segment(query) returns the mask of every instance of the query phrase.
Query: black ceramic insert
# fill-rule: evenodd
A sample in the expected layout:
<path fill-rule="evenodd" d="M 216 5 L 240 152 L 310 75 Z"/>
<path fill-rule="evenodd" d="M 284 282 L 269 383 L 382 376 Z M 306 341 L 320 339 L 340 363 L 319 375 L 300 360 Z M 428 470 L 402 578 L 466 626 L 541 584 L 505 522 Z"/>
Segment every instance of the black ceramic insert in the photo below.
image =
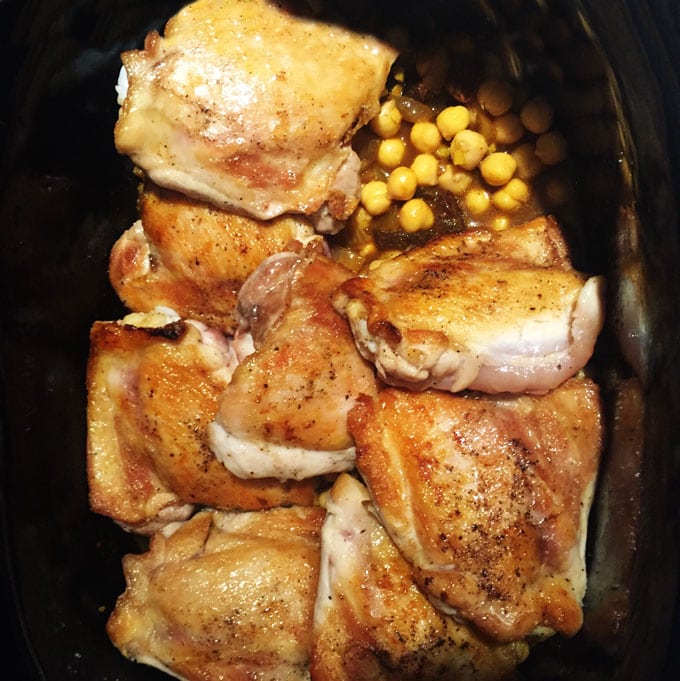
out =
<path fill-rule="evenodd" d="M 0 0 L 0 81 L 5 92 L 0 113 L 0 369 L 1 447 L 0 473 L 3 621 L 12 631 L 3 641 L 1 677 L 18 681 L 145 681 L 169 678 L 158 671 L 126 661 L 109 643 L 103 626 L 124 585 L 120 562 L 123 553 L 142 550 L 143 542 L 88 510 L 85 471 L 85 366 L 91 322 L 119 318 L 125 312 L 107 282 L 107 255 L 116 238 L 135 218 L 136 184 L 129 161 L 115 154 L 112 132 L 117 113 L 114 89 L 122 50 L 139 47 L 150 28 L 160 28 L 182 2 L 161 0 Z M 677 2 L 621 0 L 570 2 L 547 0 L 538 4 L 570 24 L 594 57 L 578 65 L 569 52 L 559 55 L 579 87 L 594 87 L 607 103 L 589 123 L 599 126 L 598 144 L 576 152 L 582 217 L 570 232 L 580 266 L 607 274 L 610 318 L 594 362 L 606 394 L 610 433 L 593 517 L 588 553 L 592 569 L 584 630 L 571 641 L 555 639 L 536 650 L 523 670 L 527 681 L 664 681 L 680 677 L 672 615 L 678 579 L 678 503 L 675 499 L 680 455 L 680 372 L 676 356 L 680 341 L 678 213 L 680 140 L 680 20 Z M 494 1 L 497 30 L 512 34 L 530 0 Z M 456 4 L 431 0 L 411 9 L 413 17 Z M 564 110 L 563 119 L 577 142 L 581 118 Z M 613 426 L 618 404 L 628 400 L 627 422 Z M 380 13 L 395 5 L 374 3 Z M 579 82 L 578 69 L 593 69 Z"/>

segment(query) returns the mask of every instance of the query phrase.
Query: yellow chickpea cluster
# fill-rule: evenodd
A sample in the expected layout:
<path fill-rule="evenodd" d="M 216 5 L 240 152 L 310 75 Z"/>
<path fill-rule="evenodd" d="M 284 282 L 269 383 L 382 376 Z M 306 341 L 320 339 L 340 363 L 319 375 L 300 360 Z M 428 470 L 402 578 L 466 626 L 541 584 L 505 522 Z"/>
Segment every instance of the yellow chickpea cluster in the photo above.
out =
<path fill-rule="evenodd" d="M 437 187 L 456 196 L 468 216 L 474 219 L 489 218 L 488 223 L 500 230 L 509 224 L 508 216 L 526 204 L 531 198 L 530 181 L 546 167 L 558 164 L 568 156 L 565 138 L 552 128 L 554 113 L 552 105 L 543 97 L 536 96 L 516 105 L 516 91 L 511 83 L 497 79 L 486 79 L 477 89 L 475 101 L 467 105 L 453 104 L 437 111 L 421 106 L 418 120 L 405 120 L 394 94 L 383 102 L 379 112 L 369 124 L 378 139 L 376 160 L 383 172 L 381 179 L 371 179 L 363 185 L 361 196 L 362 224 L 367 225 L 372 217 L 383 215 L 397 202 L 399 227 L 407 233 L 431 228 L 435 220 L 433 210 L 424 199 L 417 197 L 419 188 Z"/>
<path fill-rule="evenodd" d="M 448 66 L 456 56 L 450 51 L 447 61 L 437 58 L 441 52 L 435 51 L 402 67 L 398 65 L 392 75 L 390 89 L 378 112 L 361 135 L 357 149 L 362 160 L 360 204 L 335 242 L 335 254 L 345 265 L 358 271 L 446 231 L 481 226 L 502 230 L 544 213 L 568 209 L 573 194 L 568 175 L 560 165 L 568 156 L 567 140 L 555 127 L 555 112 L 548 98 L 530 92 L 526 86 L 498 76 L 484 78 L 475 89 L 457 98 L 457 83 L 447 83 Z M 429 92 L 438 93 L 426 103 L 406 96 L 408 92 Z M 420 82 L 414 87 L 406 82 L 411 65 Z"/>

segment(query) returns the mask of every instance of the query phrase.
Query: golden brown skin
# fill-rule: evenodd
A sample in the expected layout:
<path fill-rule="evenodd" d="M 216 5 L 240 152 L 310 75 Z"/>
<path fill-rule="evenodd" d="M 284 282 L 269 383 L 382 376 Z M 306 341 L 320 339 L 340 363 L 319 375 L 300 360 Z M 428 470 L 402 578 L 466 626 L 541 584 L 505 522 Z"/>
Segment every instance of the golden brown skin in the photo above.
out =
<path fill-rule="evenodd" d="M 201 198 L 219 206 L 233 208 L 266 220 L 287 212 L 314 213 L 326 203 L 334 217 L 347 218 L 358 204 L 358 158 L 349 145 L 354 133 L 376 113 L 395 50 L 370 35 L 357 34 L 339 25 L 309 20 L 267 0 L 199 0 L 186 6 L 167 23 L 163 38 L 156 31 L 147 37 L 143 50 L 128 51 L 121 56 L 130 82 L 115 129 L 115 142 L 119 152 L 128 155 L 155 183 Z"/>
<path fill-rule="evenodd" d="M 490 641 L 473 629 L 437 611 L 415 583 L 409 566 L 371 510 L 369 494 L 363 485 L 348 474 L 341 474 L 330 490 L 326 507 L 328 512 L 322 531 L 320 584 L 315 608 L 314 639 L 311 667 L 313 681 L 435 681 L 497 681 L 515 678 L 515 667 L 529 655 L 526 642 L 500 644 Z"/>
<path fill-rule="evenodd" d="M 566 256 L 566 245 L 554 221 L 540 217 L 524 225 L 500 231 L 481 229 L 442 236 L 422 246 L 408 251 L 343 284 L 334 298 L 336 309 L 348 318 L 360 352 L 375 364 L 382 379 L 393 385 L 418 390 L 434 387 L 453 392 L 470 389 L 488 392 L 541 393 L 552 389 L 581 369 L 591 357 L 603 320 L 602 277 L 588 277 L 574 270 Z"/>
<path fill-rule="evenodd" d="M 339 284 L 352 276 L 350 271 L 325 256 L 307 252 L 274 259 L 272 269 L 266 262 L 247 285 L 246 291 L 260 291 L 261 301 L 249 295 L 248 306 L 253 310 L 256 351 L 242 361 L 222 395 L 215 426 L 211 426 L 211 447 L 226 464 L 247 477 L 259 477 L 265 458 L 277 470 L 265 474 L 285 479 L 300 479 L 353 467 L 353 443 L 347 427 L 347 414 L 360 394 L 375 395 L 377 388 L 373 367 L 357 353 L 347 322 L 331 307 L 330 296 Z M 277 320 L 271 325 L 259 318 L 263 315 Z M 273 299 L 280 304 L 267 308 Z"/>
<path fill-rule="evenodd" d="M 170 307 L 182 317 L 199 320 L 228 334 L 233 334 L 239 324 L 236 309 L 237 294 L 242 284 L 261 262 L 270 255 L 287 249 L 294 240 L 312 235 L 314 229 L 301 217 L 286 216 L 266 222 L 217 208 L 147 182 L 139 201 L 140 219 L 118 239 L 111 252 L 109 262 L 109 277 L 114 290 L 130 310 L 148 312 L 158 306 Z"/>
<path fill-rule="evenodd" d="M 148 552 L 140 555 L 127 555 L 122 562 L 128 587 L 118 600 L 107 626 L 108 635 L 122 653 L 133 660 L 158 667 L 189 681 L 302 681 L 309 678 L 308 668 L 311 645 L 312 617 L 319 567 L 319 532 L 324 513 L 322 508 L 296 508 L 228 514 L 213 511 L 203 511 L 179 526 L 172 535 L 156 534 L 152 538 Z"/>
<path fill-rule="evenodd" d="M 87 457 L 90 503 L 94 511 L 113 518 L 128 529 L 149 533 L 167 521 L 186 518 L 194 504 L 204 504 L 221 508 L 255 510 L 285 504 L 312 504 L 314 499 L 313 482 L 286 484 L 271 480 L 242 480 L 229 473 L 215 458 L 207 444 L 206 428 L 216 411 L 220 395 L 228 382 L 231 371 L 220 346 L 206 343 L 197 328 L 186 322 L 180 321 L 161 328 L 142 328 L 115 322 L 98 322 L 93 325 L 87 378 L 88 396 L 88 430 Z"/>
<path fill-rule="evenodd" d="M 591 380 L 571 379 L 548 395 L 498 398 L 453 395 L 435 390 L 417 394 L 389 388 L 373 399 L 361 399 L 350 414 L 349 425 L 357 444 L 357 467 L 366 482 L 385 527 L 413 567 L 417 581 L 439 607 L 473 622 L 479 629 L 502 641 L 519 640 L 542 626 L 572 636 L 582 625 L 581 601 L 585 590 L 584 545 L 587 519 L 603 436 L 598 389 Z"/>

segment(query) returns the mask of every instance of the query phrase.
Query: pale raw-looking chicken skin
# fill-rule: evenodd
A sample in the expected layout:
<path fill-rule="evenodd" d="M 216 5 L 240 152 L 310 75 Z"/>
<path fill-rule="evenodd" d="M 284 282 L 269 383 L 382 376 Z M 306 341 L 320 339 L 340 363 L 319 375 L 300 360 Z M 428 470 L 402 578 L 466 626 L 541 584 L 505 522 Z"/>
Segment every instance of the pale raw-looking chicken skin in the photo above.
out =
<path fill-rule="evenodd" d="M 515 667 L 528 656 L 528 645 L 524 642 L 501 644 L 488 639 L 475 630 L 437 611 L 415 583 L 409 566 L 372 512 L 368 492 L 362 484 L 348 474 L 341 474 L 330 490 L 326 504 L 327 514 L 321 533 L 321 557 L 320 578 L 315 610 L 311 668 L 313 681 L 428 681 L 436 679 L 444 681 L 497 681 L 515 678 Z"/>
<path fill-rule="evenodd" d="M 255 351 L 240 363 L 220 399 L 219 413 L 209 428 L 210 446 L 224 465 L 237 475 L 245 478 L 270 476 L 281 479 L 301 479 L 351 469 L 354 464 L 354 446 L 347 427 L 347 414 L 360 394 L 376 395 L 377 386 L 373 367 L 357 353 L 347 322 L 333 308 L 329 297 L 341 283 L 352 276 L 351 272 L 317 251 L 315 243 L 299 254 L 280 254 L 265 261 L 244 285 L 239 298 L 239 306 L 245 327 L 252 335 Z"/>
<path fill-rule="evenodd" d="M 262 261 L 275 253 L 285 250 L 298 240 L 305 241 L 315 233 L 310 223 L 299 217 L 285 216 L 268 221 L 259 220 L 214 207 L 181 194 L 146 183 L 139 202 L 140 218 L 118 239 L 111 252 L 109 262 L 109 277 L 114 290 L 131 311 L 148 312 L 159 306 L 172 308 L 183 318 L 196 319 L 229 335 L 237 329 L 236 299 L 241 285 Z"/>
<path fill-rule="evenodd" d="M 319 532 L 324 515 L 323 508 L 282 508 L 256 512 L 234 513 L 202 511 L 186 522 L 153 536 L 147 553 L 127 556 L 122 560 L 127 588 L 119 598 L 106 626 L 113 644 L 128 658 L 155 667 L 187 681 L 308 681 L 313 611 L 318 579 L 319 555 Z"/>
<path fill-rule="evenodd" d="M 588 379 L 573 378 L 544 396 L 457 396 L 442 391 L 410 392 L 390 387 L 372 399 L 361 399 L 350 414 L 350 427 L 357 444 L 357 467 L 367 485 L 384 526 L 413 568 L 415 578 L 439 609 L 473 623 L 485 633 L 502 641 L 519 640 L 530 634 L 545 635 L 555 631 L 570 636 L 582 626 L 582 599 L 586 588 L 585 549 L 587 523 L 603 437 L 598 387 Z"/>
<path fill-rule="evenodd" d="M 550 218 L 538 218 L 524 225 L 498 232 L 482 229 L 444 236 L 380 264 L 363 277 L 357 277 L 343 284 L 333 300 L 338 310 L 348 318 L 360 352 L 375 363 L 380 377 L 392 385 L 418 390 L 434 387 L 453 392 L 470 389 L 488 392 L 542 393 L 555 387 L 581 369 L 590 358 L 603 323 L 603 277 L 588 277 L 572 269 L 560 229 Z"/>
<path fill-rule="evenodd" d="M 88 398 L 87 462 L 90 503 L 92 510 L 115 520 L 126 529 L 149 534 L 168 522 L 187 518 L 197 504 L 222 508 L 255 510 L 286 504 L 313 504 L 315 495 L 314 483 L 283 483 L 273 480 L 242 480 L 227 471 L 215 457 L 208 446 L 207 427 L 217 409 L 220 395 L 227 385 L 239 358 L 236 349 L 218 332 L 199 323 L 172 319 L 168 314 L 155 313 L 146 315 L 131 315 L 120 322 L 96 322 L 91 329 L 91 345 L 87 376 Z"/>
<path fill-rule="evenodd" d="M 124 68 L 118 94 L 122 104 L 114 134 L 118 152 L 128 155 L 155 183 L 201 198 L 223 207 L 233 207 L 265 220 L 289 212 L 311 214 L 326 206 L 334 218 L 345 219 L 358 204 L 360 161 L 349 145 L 355 131 L 375 115 L 396 50 L 370 35 L 358 34 L 342 26 L 306 18 L 268 0 L 199 0 L 186 6 L 166 24 L 163 38 L 156 31 L 148 36 L 143 49 L 122 54 Z"/>

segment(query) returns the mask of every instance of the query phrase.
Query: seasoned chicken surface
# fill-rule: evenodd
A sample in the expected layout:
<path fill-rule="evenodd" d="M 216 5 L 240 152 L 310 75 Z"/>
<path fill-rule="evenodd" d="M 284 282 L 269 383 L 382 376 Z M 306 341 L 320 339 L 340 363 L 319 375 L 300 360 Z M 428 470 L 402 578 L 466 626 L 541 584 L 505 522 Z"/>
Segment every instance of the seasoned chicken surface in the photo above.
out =
<path fill-rule="evenodd" d="M 366 482 L 385 528 L 413 567 L 416 580 L 440 609 L 472 622 L 485 633 L 506 642 L 548 629 L 572 636 L 581 626 L 586 577 L 584 555 L 587 516 L 591 502 L 602 437 L 602 427 L 598 389 L 591 380 L 574 378 L 544 396 L 482 397 L 453 395 L 439 391 L 416 393 L 389 388 L 374 398 L 361 398 L 348 419 L 357 447 L 357 467 Z"/>
<path fill-rule="evenodd" d="M 149 551 L 140 555 L 128 555 L 122 560 L 127 587 L 118 600 L 107 625 L 109 637 L 124 655 L 139 662 L 154 666 L 188 681 L 247 681 L 304 681 L 308 679 L 313 610 L 318 578 L 319 554 L 319 533 L 324 514 L 323 509 L 315 508 L 282 508 L 265 511 L 240 513 L 201 512 L 188 521 L 152 537 Z"/>
<path fill-rule="evenodd" d="M 329 492 L 326 517 L 321 534 L 321 563 L 319 588 L 315 607 L 313 646 L 311 669 L 313 681 L 351 681 L 369 679 L 373 681 L 425 681 L 439 679 L 446 681 L 498 681 L 515 677 L 515 667 L 529 654 L 526 642 L 503 644 L 491 642 L 474 630 L 437 611 L 414 582 L 410 568 L 372 512 L 368 492 L 360 482 L 346 474 L 341 474 Z"/>
<path fill-rule="evenodd" d="M 233 334 L 237 327 L 236 303 L 238 291 L 245 280 L 264 259 L 288 248 L 292 241 L 309 239 L 315 230 L 302 218 L 289 216 L 263 221 L 219 209 L 176 192 L 169 191 L 147 183 L 140 199 L 140 219 L 117 240 L 110 254 L 109 275 L 112 286 L 125 305 L 133 311 L 148 312 L 159 306 L 170 307 L 183 318 L 196 319 L 227 334 Z"/>
<path fill-rule="evenodd" d="M 194 0 L 122 58 L 114 139 L 117 151 L 133 162 L 141 187 L 137 218 L 109 252 L 109 282 L 132 314 L 117 322 L 95 322 L 89 339 L 87 461 L 91 508 L 148 541 L 149 550 L 122 560 L 126 584 L 106 625 L 109 638 L 125 657 L 188 681 L 520 681 L 531 647 L 552 635 L 572 636 L 582 627 L 586 585 L 585 536 L 604 432 L 598 387 L 584 372 L 603 324 L 603 278 L 576 271 L 559 226 L 551 216 L 517 224 L 548 209 L 571 212 L 571 183 L 557 104 L 504 65 L 508 46 L 489 47 L 496 19 L 447 7 L 381 16 L 380 8 L 312 0 Z M 451 34 L 465 32 L 465 54 Z M 486 209 L 473 199 L 485 188 Z"/>
<path fill-rule="evenodd" d="M 539 393 L 552 389 L 581 369 L 591 356 L 603 322 L 602 278 L 584 276 L 571 267 L 559 229 L 550 219 L 539 218 L 522 226 L 497 232 L 482 229 L 443 236 L 421 247 L 412 249 L 343 284 L 334 299 L 335 308 L 348 318 L 360 352 L 375 363 L 380 377 L 392 385 L 420 390 L 433 387 L 455 392 L 468 388 L 492 393 L 507 392 Z"/>
<path fill-rule="evenodd" d="M 119 94 L 122 104 L 114 134 L 118 151 L 131 157 L 156 183 L 266 220 L 287 212 L 315 213 L 325 204 L 334 218 L 346 218 L 358 204 L 360 161 L 349 145 L 353 134 L 376 113 L 390 66 L 397 55 L 394 49 L 371 36 L 355 33 L 339 25 L 312 20 L 268 0 L 199 0 L 186 6 L 166 24 L 164 37 L 154 32 L 147 37 L 144 49 L 123 53 L 124 75 Z"/>
<path fill-rule="evenodd" d="M 207 426 L 216 413 L 220 395 L 227 385 L 238 359 L 234 350 L 219 333 L 195 322 L 171 321 L 164 314 L 159 321 L 151 315 L 132 315 L 121 322 L 96 322 L 91 329 L 91 348 L 88 369 L 88 427 L 87 458 L 90 504 L 94 511 L 112 518 L 127 529 L 148 534 L 167 522 L 188 517 L 195 505 L 254 510 L 286 504 L 312 504 L 316 493 L 312 482 L 286 484 L 272 480 L 241 480 L 225 469 L 207 446 Z"/>
<path fill-rule="evenodd" d="M 347 427 L 347 414 L 360 394 L 375 395 L 377 388 L 373 367 L 357 353 L 348 324 L 331 306 L 330 297 L 335 289 L 352 275 L 350 271 L 309 247 L 299 255 L 290 253 L 274 256 L 263 263 L 243 287 L 239 301 L 244 322 L 252 335 L 255 350 L 239 364 L 229 385 L 223 391 L 216 420 L 209 428 L 210 444 L 217 455 L 232 472 L 245 478 L 270 476 L 282 479 L 299 479 L 351 469 L 354 464 L 354 446 Z"/>

